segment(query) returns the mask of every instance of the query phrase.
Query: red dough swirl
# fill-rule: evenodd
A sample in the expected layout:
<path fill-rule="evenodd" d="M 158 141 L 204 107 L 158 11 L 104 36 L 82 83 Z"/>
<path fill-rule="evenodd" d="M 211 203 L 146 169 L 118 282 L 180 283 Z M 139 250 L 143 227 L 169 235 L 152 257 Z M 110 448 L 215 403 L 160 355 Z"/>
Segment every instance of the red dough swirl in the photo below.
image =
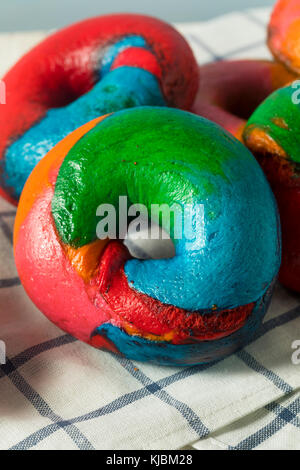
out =
<path fill-rule="evenodd" d="M 89 121 L 102 115 L 126 108 L 144 105 L 167 106 L 190 109 L 198 87 L 198 69 L 192 51 L 184 38 L 171 26 L 155 18 L 133 14 L 116 14 L 89 19 L 65 28 L 50 36 L 24 56 L 4 77 L 7 93 L 7 105 L 0 108 L 0 125 L 1 129 L 0 146 L 0 194 L 15 204 L 18 200 L 26 180 L 37 162 L 55 145 L 74 130 Z"/>

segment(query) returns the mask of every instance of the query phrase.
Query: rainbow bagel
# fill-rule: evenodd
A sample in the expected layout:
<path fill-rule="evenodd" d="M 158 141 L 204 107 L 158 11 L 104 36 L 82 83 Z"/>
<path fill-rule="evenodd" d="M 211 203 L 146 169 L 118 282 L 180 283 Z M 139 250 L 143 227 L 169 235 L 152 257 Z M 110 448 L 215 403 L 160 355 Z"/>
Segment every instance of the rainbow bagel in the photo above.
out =
<path fill-rule="evenodd" d="M 300 109 L 299 90 L 292 84 L 276 91 L 261 104 L 249 119 L 243 135 L 245 143 L 255 156 L 261 165 L 271 185 L 277 200 L 281 219 L 283 248 L 282 255 L 282 263 L 279 275 L 279 280 L 288 287 L 299 292 L 300 288 L 300 225 L 299 221 L 300 213 L 300 140 L 299 136 L 300 130 Z"/>
<path fill-rule="evenodd" d="M 164 105 L 189 109 L 194 100 L 198 84 L 198 68 L 191 50 L 184 38 L 171 26 L 152 17 L 130 14 L 119 14 L 89 19 L 66 28 L 50 36 L 21 59 L 7 74 L 4 78 L 7 94 L 7 105 L 0 108 L 0 155 L 1 165 L 0 194 L 15 204 L 18 200 L 25 182 L 37 162 L 57 143 L 68 134 L 85 123 L 101 115 L 125 108 L 143 105 Z"/>
<path fill-rule="evenodd" d="M 28 179 L 20 200 L 15 224 L 14 245 L 16 263 L 23 286 L 33 301 L 44 314 L 62 329 L 93 346 L 114 351 L 136 360 L 182 365 L 207 362 L 221 358 L 239 348 L 251 339 L 259 326 L 266 311 L 280 263 L 280 233 L 276 203 L 260 167 L 247 149 L 214 123 L 190 113 L 170 108 L 140 107 L 101 117 L 77 129 L 58 144 L 37 165 Z M 127 196 L 131 203 L 145 204 L 149 211 L 152 204 L 177 204 L 182 208 L 189 207 L 189 215 L 196 239 L 174 237 L 176 255 L 170 259 L 132 259 L 121 240 L 98 240 L 96 234 L 98 204 L 109 203 L 118 208 L 119 195 Z M 174 234 L 178 223 L 173 221 L 173 230 Z M 198 210 L 203 207 L 203 216 Z"/>
<path fill-rule="evenodd" d="M 294 82 L 285 86 L 271 94 L 253 113 L 244 129 L 243 138 L 246 145 L 254 154 L 264 170 L 276 197 L 279 209 L 282 226 L 282 263 L 278 279 L 287 287 L 300 292 L 300 225 L 299 221 L 300 211 L 300 173 L 299 168 L 300 160 L 299 143 L 300 117 L 299 82 Z M 276 5 L 271 18 L 268 31 L 268 44 L 274 56 L 286 66 L 291 71 L 299 74 L 300 68 L 300 55 L 299 51 L 300 39 L 300 2 L 292 0 L 281 0 Z"/>
<path fill-rule="evenodd" d="M 276 59 L 285 64 L 289 69 L 298 74 L 300 73 L 300 4 L 299 0 L 279 0 L 276 4 L 271 17 L 268 29 L 268 46 Z"/>
<path fill-rule="evenodd" d="M 222 61 L 208 64 L 201 67 L 201 79 L 198 90 L 197 96 L 192 108 L 193 112 L 213 121 L 220 125 L 240 140 L 242 140 L 242 133 L 248 119 L 253 112 L 262 101 L 274 91 L 295 79 L 295 74 L 289 71 L 282 65 L 275 62 L 264 60 L 237 60 L 233 61 Z"/>

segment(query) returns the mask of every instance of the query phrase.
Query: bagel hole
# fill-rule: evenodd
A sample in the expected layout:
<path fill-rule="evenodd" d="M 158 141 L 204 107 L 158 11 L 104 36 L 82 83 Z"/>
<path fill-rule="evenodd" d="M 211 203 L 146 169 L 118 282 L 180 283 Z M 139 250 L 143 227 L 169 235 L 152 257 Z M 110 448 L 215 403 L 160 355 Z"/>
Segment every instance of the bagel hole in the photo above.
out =
<path fill-rule="evenodd" d="M 224 93 L 223 99 L 224 101 L 224 108 L 232 114 L 244 120 L 248 120 L 256 109 L 272 92 L 269 84 L 265 77 L 260 79 L 258 87 L 257 81 L 257 77 L 253 78 L 253 72 L 250 71 L 250 75 L 247 79 L 244 75 L 240 75 L 240 80 L 236 82 L 230 93 Z"/>
<path fill-rule="evenodd" d="M 141 223 L 134 221 L 130 222 L 127 231 L 127 233 L 123 242 L 132 257 L 140 260 L 153 259 L 169 259 L 175 257 L 175 247 L 173 241 L 170 236 L 161 226 L 154 222 L 139 218 Z"/>
<path fill-rule="evenodd" d="M 257 93 L 254 95 L 252 95 L 250 99 L 247 93 L 241 93 L 234 96 L 226 104 L 226 109 L 232 114 L 244 120 L 248 120 L 259 105 L 266 99 L 268 95 L 264 93 Z"/>

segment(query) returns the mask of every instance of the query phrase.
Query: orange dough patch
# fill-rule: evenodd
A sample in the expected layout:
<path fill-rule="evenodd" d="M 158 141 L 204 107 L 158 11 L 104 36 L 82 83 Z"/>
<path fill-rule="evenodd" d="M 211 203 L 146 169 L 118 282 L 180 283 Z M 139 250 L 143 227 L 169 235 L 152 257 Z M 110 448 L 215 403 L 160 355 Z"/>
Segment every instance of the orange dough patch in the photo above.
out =
<path fill-rule="evenodd" d="M 79 275 L 86 283 L 90 281 L 94 274 L 98 266 L 100 257 L 103 250 L 109 241 L 109 238 L 104 240 L 97 240 L 93 242 L 78 248 L 75 248 L 65 245 L 64 246 L 65 251 L 72 265 L 76 271 Z"/>
<path fill-rule="evenodd" d="M 292 67 L 299 69 L 300 67 L 300 18 L 298 18 L 292 22 L 288 29 L 285 37 L 282 43 L 282 52 L 289 60 Z"/>
<path fill-rule="evenodd" d="M 26 183 L 19 202 L 19 209 L 17 212 L 14 229 L 14 244 L 16 244 L 19 231 L 21 226 L 32 207 L 35 201 L 45 187 L 55 184 L 58 171 L 61 164 L 67 154 L 80 138 L 109 115 L 105 115 L 91 121 L 80 127 L 66 137 L 53 148 L 37 165 L 29 177 Z M 30 187 L 30 191 L 25 190 L 27 186 Z"/>

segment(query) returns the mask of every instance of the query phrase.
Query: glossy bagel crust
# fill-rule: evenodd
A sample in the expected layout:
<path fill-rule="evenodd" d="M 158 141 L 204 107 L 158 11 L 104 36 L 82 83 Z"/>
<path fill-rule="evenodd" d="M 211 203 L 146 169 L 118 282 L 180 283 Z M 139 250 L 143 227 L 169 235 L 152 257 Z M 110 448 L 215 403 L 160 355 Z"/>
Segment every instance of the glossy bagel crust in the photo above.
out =
<path fill-rule="evenodd" d="M 261 102 L 274 91 L 295 79 L 295 74 L 289 71 L 282 65 L 275 62 L 264 60 L 235 60 L 233 61 L 222 61 L 208 64 L 201 67 L 201 79 L 198 90 L 197 96 L 192 108 L 193 112 L 213 121 L 220 125 L 240 140 L 242 140 L 242 133 L 248 118 Z"/>
<path fill-rule="evenodd" d="M 96 347 L 113 350 L 133 359 L 175 365 L 203 363 L 223 357 L 250 341 L 259 326 L 266 311 L 280 263 L 280 234 L 276 204 L 260 167 L 246 148 L 215 124 L 192 114 L 169 108 L 141 107 L 114 113 L 95 120 L 74 131 L 49 152 L 37 165 L 28 179 L 21 197 L 15 224 L 14 246 L 17 269 L 27 293 L 42 312 L 62 329 Z M 111 203 L 117 208 L 119 195 L 127 195 L 131 203 L 142 203 L 149 209 L 151 205 L 179 203 L 182 207 L 190 207 L 190 216 L 197 235 L 195 245 L 185 238 L 174 239 L 176 254 L 173 259 L 145 260 L 132 259 L 121 240 L 97 240 L 95 211 L 100 203 Z M 204 220 L 200 217 L 197 206 L 204 205 Z"/>
<path fill-rule="evenodd" d="M 251 116 L 245 128 L 243 135 L 244 142 L 253 153 L 261 165 L 270 183 L 278 203 L 282 227 L 282 263 L 278 279 L 287 287 L 296 291 L 300 292 L 300 227 L 299 219 L 300 213 L 300 159 L 299 146 L 300 116 L 299 83 L 298 78 L 300 70 L 300 2 L 292 0 L 280 0 L 276 5 L 272 14 L 268 30 L 268 44 L 275 58 L 295 74 L 295 81 L 275 91 L 263 101 Z"/>
<path fill-rule="evenodd" d="M 268 45 L 275 58 L 289 69 L 298 74 L 300 73 L 300 4 L 299 0 L 279 0 L 276 4 L 272 14 L 268 28 Z"/>
<path fill-rule="evenodd" d="M 184 38 L 171 26 L 155 18 L 132 14 L 117 14 L 92 18 L 70 26 L 59 31 L 50 36 L 24 56 L 4 77 L 7 94 L 7 105 L 0 108 L 0 119 L 1 135 L 0 139 L 1 183 L 0 194 L 12 202 L 16 203 L 26 180 L 36 163 L 57 143 L 72 131 L 94 118 L 119 109 L 141 105 L 165 105 L 189 110 L 194 100 L 198 85 L 198 68 L 191 50 Z"/>
<path fill-rule="evenodd" d="M 300 211 L 300 138 L 300 104 L 293 99 L 299 95 L 299 91 L 292 84 L 278 90 L 272 94 L 258 107 L 250 118 L 245 128 L 243 136 L 245 143 L 255 156 L 261 165 L 270 183 L 278 203 L 282 227 L 282 263 L 278 279 L 286 286 L 296 291 L 300 292 L 300 225 L 299 221 Z"/>

